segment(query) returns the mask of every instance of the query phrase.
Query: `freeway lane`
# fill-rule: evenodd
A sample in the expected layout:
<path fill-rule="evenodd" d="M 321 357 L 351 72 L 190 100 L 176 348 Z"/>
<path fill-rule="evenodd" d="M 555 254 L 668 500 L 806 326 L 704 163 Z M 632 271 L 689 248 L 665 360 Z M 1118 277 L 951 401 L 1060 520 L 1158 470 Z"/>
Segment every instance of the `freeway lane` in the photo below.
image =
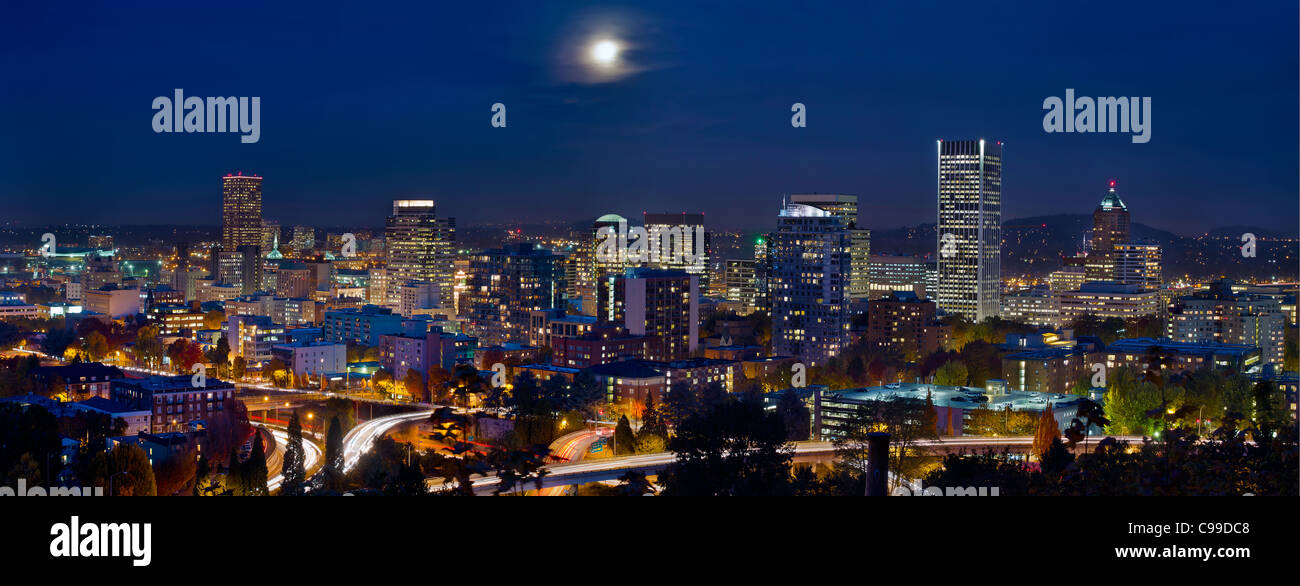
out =
<path fill-rule="evenodd" d="M 567 434 L 553 442 L 551 448 L 551 454 L 567 462 L 574 462 L 582 459 L 592 444 L 603 436 L 612 435 L 612 430 L 602 430 L 596 431 L 584 430 Z M 563 496 L 565 487 L 551 487 L 540 491 L 538 496 Z"/>
<path fill-rule="evenodd" d="M 548 488 L 616 479 L 628 471 L 634 470 L 649 474 L 658 473 L 675 460 L 675 453 L 660 453 L 551 465 L 546 467 L 548 474 L 543 477 L 542 488 Z M 938 452 L 981 451 L 985 449 L 1023 451 L 1032 446 L 1034 436 L 995 437 L 969 436 L 947 438 L 940 440 L 924 440 L 916 443 L 918 447 L 925 447 Z M 835 451 L 833 442 L 800 442 L 795 444 L 793 459 L 797 462 L 813 462 L 834 459 Z M 474 491 L 479 494 L 490 494 L 499 481 L 494 475 L 474 479 Z M 1139 436 L 1114 436 L 1116 440 L 1140 442 L 1143 438 Z M 441 482 L 429 479 L 430 489 L 441 488 Z"/>
<path fill-rule="evenodd" d="M 343 468 L 345 472 L 351 470 L 359 460 L 362 455 L 369 450 L 374 441 L 396 426 L 404 423 L 428 418 L 434 412 L 428 409 L 413 412 L 397 414 L 376 418 L 357 425 L 345 435 L 343 441 L 344 463 Z"/>

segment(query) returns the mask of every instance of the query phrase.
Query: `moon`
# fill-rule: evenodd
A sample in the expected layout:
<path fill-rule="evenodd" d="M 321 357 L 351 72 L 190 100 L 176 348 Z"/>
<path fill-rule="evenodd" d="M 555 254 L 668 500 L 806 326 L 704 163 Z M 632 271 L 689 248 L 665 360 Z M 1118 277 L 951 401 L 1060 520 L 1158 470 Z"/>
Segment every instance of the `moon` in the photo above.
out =
<path fill-rule="evenodd" d="M 610 39 L 602 39 L 591 45 L 590 52 L 591 59 L 595 64 L 606 67 L 614 65 L 617 61 L 621 47 L 619 43 Z"/>

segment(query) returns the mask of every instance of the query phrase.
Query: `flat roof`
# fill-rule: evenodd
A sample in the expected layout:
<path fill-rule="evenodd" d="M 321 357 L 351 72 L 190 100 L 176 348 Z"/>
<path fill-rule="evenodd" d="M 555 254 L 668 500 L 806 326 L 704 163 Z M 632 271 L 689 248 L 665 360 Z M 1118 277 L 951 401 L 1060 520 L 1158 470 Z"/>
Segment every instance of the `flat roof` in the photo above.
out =
<path fill-rule="evenodd" d="M 910 398 L 924 401 L 928 393 L 934 405 L 942 407 L 953 407 L 965 409 L 974 409 L 982 406 L 990 409 L 999 410 L 1009 406 L 1014 410 L 1041 411 L 1049 402 L 1056 408 L 1073 405 L 1086 397 L 1073 395 L 1024 391 L 1009 391 L 1003 395 L 988 396 L 985 390 L 977 387 L 950 386 L 918 383 L 899 383 L 898 388 L 889 388 L 880 386 L 830 391 L 825 391 L 823 395 L 836 396 L 846 401 L 888 400 L 894 398 Z M 980 401 L 978 397 L 984 397 L 987 401 Z"/>

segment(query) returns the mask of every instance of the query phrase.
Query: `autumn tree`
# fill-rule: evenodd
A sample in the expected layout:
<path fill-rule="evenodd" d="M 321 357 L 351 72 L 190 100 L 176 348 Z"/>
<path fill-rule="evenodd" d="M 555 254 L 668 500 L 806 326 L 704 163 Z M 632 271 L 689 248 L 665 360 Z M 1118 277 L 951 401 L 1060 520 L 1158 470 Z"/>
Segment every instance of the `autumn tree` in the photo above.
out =
<path fill-rule="evenodd" d="M 1032 450 L 1033 455 L 1041 459 L 1050 447 L 1054 440 L 1058 440 L 1061 435 L 1059 425 L 1054 416 L 1052 404 L 1049 402 L 1041 414 L 1035 434 Z"/>

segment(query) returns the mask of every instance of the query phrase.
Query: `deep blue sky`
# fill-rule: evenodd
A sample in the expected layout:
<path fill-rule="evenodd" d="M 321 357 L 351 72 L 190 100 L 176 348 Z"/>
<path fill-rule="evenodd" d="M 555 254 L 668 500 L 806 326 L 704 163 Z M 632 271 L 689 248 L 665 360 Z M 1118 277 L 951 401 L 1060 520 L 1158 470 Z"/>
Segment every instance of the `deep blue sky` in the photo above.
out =
<path fill-rule="evenodd" d="M 934 139 L 980 137 L 1006 141 L 1004 217 L 1089 212 L 1113 177 L 1137 221 L 1188 235 L 1217 226 L 1242 224 L 1296 232 L 1300 206 L 1297 194 L 1297 3 L 1291 0 L 1238 3 L 1185 1 L 1144 3 L 976 2 L 715 3 L 658 1 L 632 5 L 561 2 L 421 2 L 395 9 L 380 2 L 317 3 L 221 2 L 106 3 L 7 0 L 0 9 L 0 194 L 5 215 L 19 222 L 218 223 L 220 175 L 237 170 L 264 174 L 265 215 L 287 225 L 378 225 L 395 198 L 431 197 L 462 222 L 579 218 L 612 212 L 700 210 L 720 226 L 771 226 L 783 192 L 852 192 L 876 207 L 862 222 L 879 229 L 934 220 Z M 150 101 L 176 88 L 201 96 L 261 96 L 262 139 L 251 146 L 228 134 L 154 134 Z M 1151 142 L 1133 145 L 1126 134 L 1044 134 L 1042 101 L 1071 87 L 1087 96 L 1152 96 L 1154 121 Z M 622 57 L 636 72 L 593 84 L 567 57 L 601 32 L 611 32 L 630 46 Z M 808 128 L 790 128 L 790 104 L 808 105 Z M 508 128 L 490 127 L 490 104 L 507 104 Z"/>

